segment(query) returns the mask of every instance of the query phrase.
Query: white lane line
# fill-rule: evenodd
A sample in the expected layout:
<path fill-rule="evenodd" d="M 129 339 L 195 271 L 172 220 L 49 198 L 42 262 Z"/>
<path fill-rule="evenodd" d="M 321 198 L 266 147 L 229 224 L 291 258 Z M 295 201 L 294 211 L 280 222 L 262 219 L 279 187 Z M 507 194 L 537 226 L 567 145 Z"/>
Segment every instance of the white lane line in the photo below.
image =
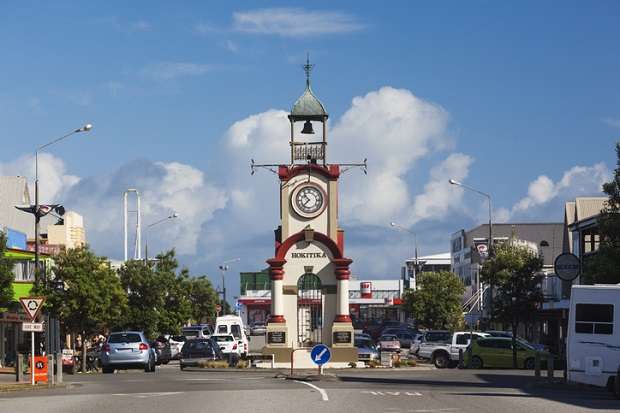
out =
<path fill-rule="evenodd" d="M 150 393 L 116 393 L 111 395 L 118 396 L 124 396 L 140 398 L 144 398 L 162 396 L 181 394 L 184 392 L 154 392 Z"/>
<path fill-rule="evenodd" d="M 327 394 L 325 390 L 320 388 L 313 384 L 308 382 L 296 380 L 293 381 L 303 384 L 304 384 L 311 387 L 316 390 L 321 394 L 322 398 L 323 401 L 327 401 L 329 400 Z"/>

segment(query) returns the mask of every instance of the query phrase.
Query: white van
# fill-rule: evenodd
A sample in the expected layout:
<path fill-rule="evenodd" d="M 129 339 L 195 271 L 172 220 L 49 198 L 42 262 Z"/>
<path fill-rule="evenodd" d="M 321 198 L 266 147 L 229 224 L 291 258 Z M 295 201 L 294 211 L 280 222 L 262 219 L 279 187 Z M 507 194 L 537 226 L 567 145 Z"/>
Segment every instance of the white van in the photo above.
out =
<path fill-rule="evenodd" d="M 567 359 L 568 365 L 568 377 L 569 381 L 599 386 L 606 386 L 610 389 L 620 389 L 620 383 L 615 383 L 620 373 L 620 284 L 616 285 L 577 285 L 572 287 L 569 314 Z"/>
<path fill-rule="evenodd" d="M 216 318 L 216 324 L 214 334 L 221 335 L 230 334 L 234 336 L 241 348 L 241 353 L 242 357 L 247 356 L 249 345 L 249 341 L 241 317 L 236 315 L 224 315 Z"/>
<path fill-rule="evenodd" d="M 188 339 L 197 338 L 209 338 L 213 333 L 210 325 L 206 324 L 199 324 L 183 327 L 182 332 L 184 336 Z"/>

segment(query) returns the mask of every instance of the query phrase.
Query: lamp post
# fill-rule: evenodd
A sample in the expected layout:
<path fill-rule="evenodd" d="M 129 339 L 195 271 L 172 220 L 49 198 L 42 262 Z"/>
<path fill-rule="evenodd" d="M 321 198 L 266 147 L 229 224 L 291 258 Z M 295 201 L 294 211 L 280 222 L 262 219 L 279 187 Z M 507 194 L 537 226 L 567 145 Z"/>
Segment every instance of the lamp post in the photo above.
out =
<path fill-rule="evenodd" d="M 492 252 L 493 246 L 492 223 L 492 209 L 491 198 L 490 194 L 483 192 L 462 183 L 454 179 L 450 179 L 449 182 L 452 185 L 459 186 L 469 190 L 483 196 L 487 198 L 488 202 L 488 213 L 489 217 L 488 219 L 489 233 L 487 247 L 487 255 L 490 259 Z M 493 314 L 493 285 L 491 282 L 489 285 L 490 290 L 489 299 L 489 318 L 492 322 Z M 478 280 L 477 285 L 479 291 L 480 289 L 479 274 L 476 280 Z M 482 296 L 480 291 L 480 302 L 482 303 Z"/>
<path fill-rule="evenodd" d="M 226 300 L 225 274 L 231 266 L 227 265 L 233 262 L 237 262 L 241 260 L 240 258 L 236 258 L 228 260 L 227 260 L 222 263 L 222 264 L 218 266 L 221 272 L 222 282 L 222 315 L 226 315 L 226 308 L 225 306 Z"/>
<path fill-rule="evenodd" d="M 391 222 L 390 225 L 394 228 L 401 231 L 407 232 L 413 235 L 414 241 L 414 269 L 413 274 L 414 284 L 413 289 L 415 290 L 416 286 L 418 266 L 419 265 L 418 258 L 418 252 L 417 237 L 415 232 L 408 229 L 394 222 Z"/>
<path fill-rule="evenodd" d="M 151 224 L 147 225 L 145 232 L 145 263 L 149 264 L 148 263 L 148 230 L 152 227 L 156 225 L 160 224 L 168 220 L 174 219 L 179 217 L 179 214 L 176 212 L 174 212 L 168 216 L 157 221 Z"/>
<path fill-rule="evenodd" d="M 39 190 L 38 167 L 38 155 L 40 151 L 74 134 L 84 132 L 89 132 L 92 128 L 92 124 L 87 124 L 69 133 L 43 145 L 36 148 L 35 153 L 35 207 L 34 211 L 35 221 L 35 284 L 40 284 L 39 267 L 39 228 L 40 222 L 39 199 Z"/>

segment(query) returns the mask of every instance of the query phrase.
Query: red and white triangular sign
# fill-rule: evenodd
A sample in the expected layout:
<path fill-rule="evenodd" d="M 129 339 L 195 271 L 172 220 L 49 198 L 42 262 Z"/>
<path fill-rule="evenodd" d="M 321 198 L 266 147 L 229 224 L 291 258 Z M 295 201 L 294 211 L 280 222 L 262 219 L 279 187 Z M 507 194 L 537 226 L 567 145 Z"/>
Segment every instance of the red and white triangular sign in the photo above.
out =
<path fill-rule="evenodd" d="M 33 320 L 35 319 L 42 308 L 46 297 L 21 297 L 19 300 L 27 315 Z"/>

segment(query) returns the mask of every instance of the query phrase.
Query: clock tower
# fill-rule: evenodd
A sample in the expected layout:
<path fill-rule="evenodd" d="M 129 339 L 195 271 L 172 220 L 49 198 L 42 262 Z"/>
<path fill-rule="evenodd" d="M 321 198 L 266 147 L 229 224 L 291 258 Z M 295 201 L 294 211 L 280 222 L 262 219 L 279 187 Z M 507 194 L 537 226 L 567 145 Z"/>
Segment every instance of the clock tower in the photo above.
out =
<path fill-rule="evenodd" d="M 333 366 L 342 365 L 357 361 L 357 352 L 353 344 L 353 329 L 349 312 L 349 267 L 353 260 L 344 256 L 344 231 L 338 227 L 338 182 L 342 165 L 327 163 L 327 127 L 328 113 L 311 88 L 310 75 L 313 67 L 308 60 L 304 66 L 306 77 L 306 89 L 294 104 L 288 117 L 290 124 L 290 163 L 277 166 L 280 194 L 280 224 L 275 233 L 275 255 L 267 260 L 271 279 L 271 314 L 267 328 L 266 345 L 262 351 L 266 354 L 273 354 L 276 364 L 290 363 L 292 351 L 297 349 L 308 352 L 312 346 L 322 343 L 330 347 L 332 354 L 330 362 Z M 300 357 L 296 350 L 295 357 Z"/>

